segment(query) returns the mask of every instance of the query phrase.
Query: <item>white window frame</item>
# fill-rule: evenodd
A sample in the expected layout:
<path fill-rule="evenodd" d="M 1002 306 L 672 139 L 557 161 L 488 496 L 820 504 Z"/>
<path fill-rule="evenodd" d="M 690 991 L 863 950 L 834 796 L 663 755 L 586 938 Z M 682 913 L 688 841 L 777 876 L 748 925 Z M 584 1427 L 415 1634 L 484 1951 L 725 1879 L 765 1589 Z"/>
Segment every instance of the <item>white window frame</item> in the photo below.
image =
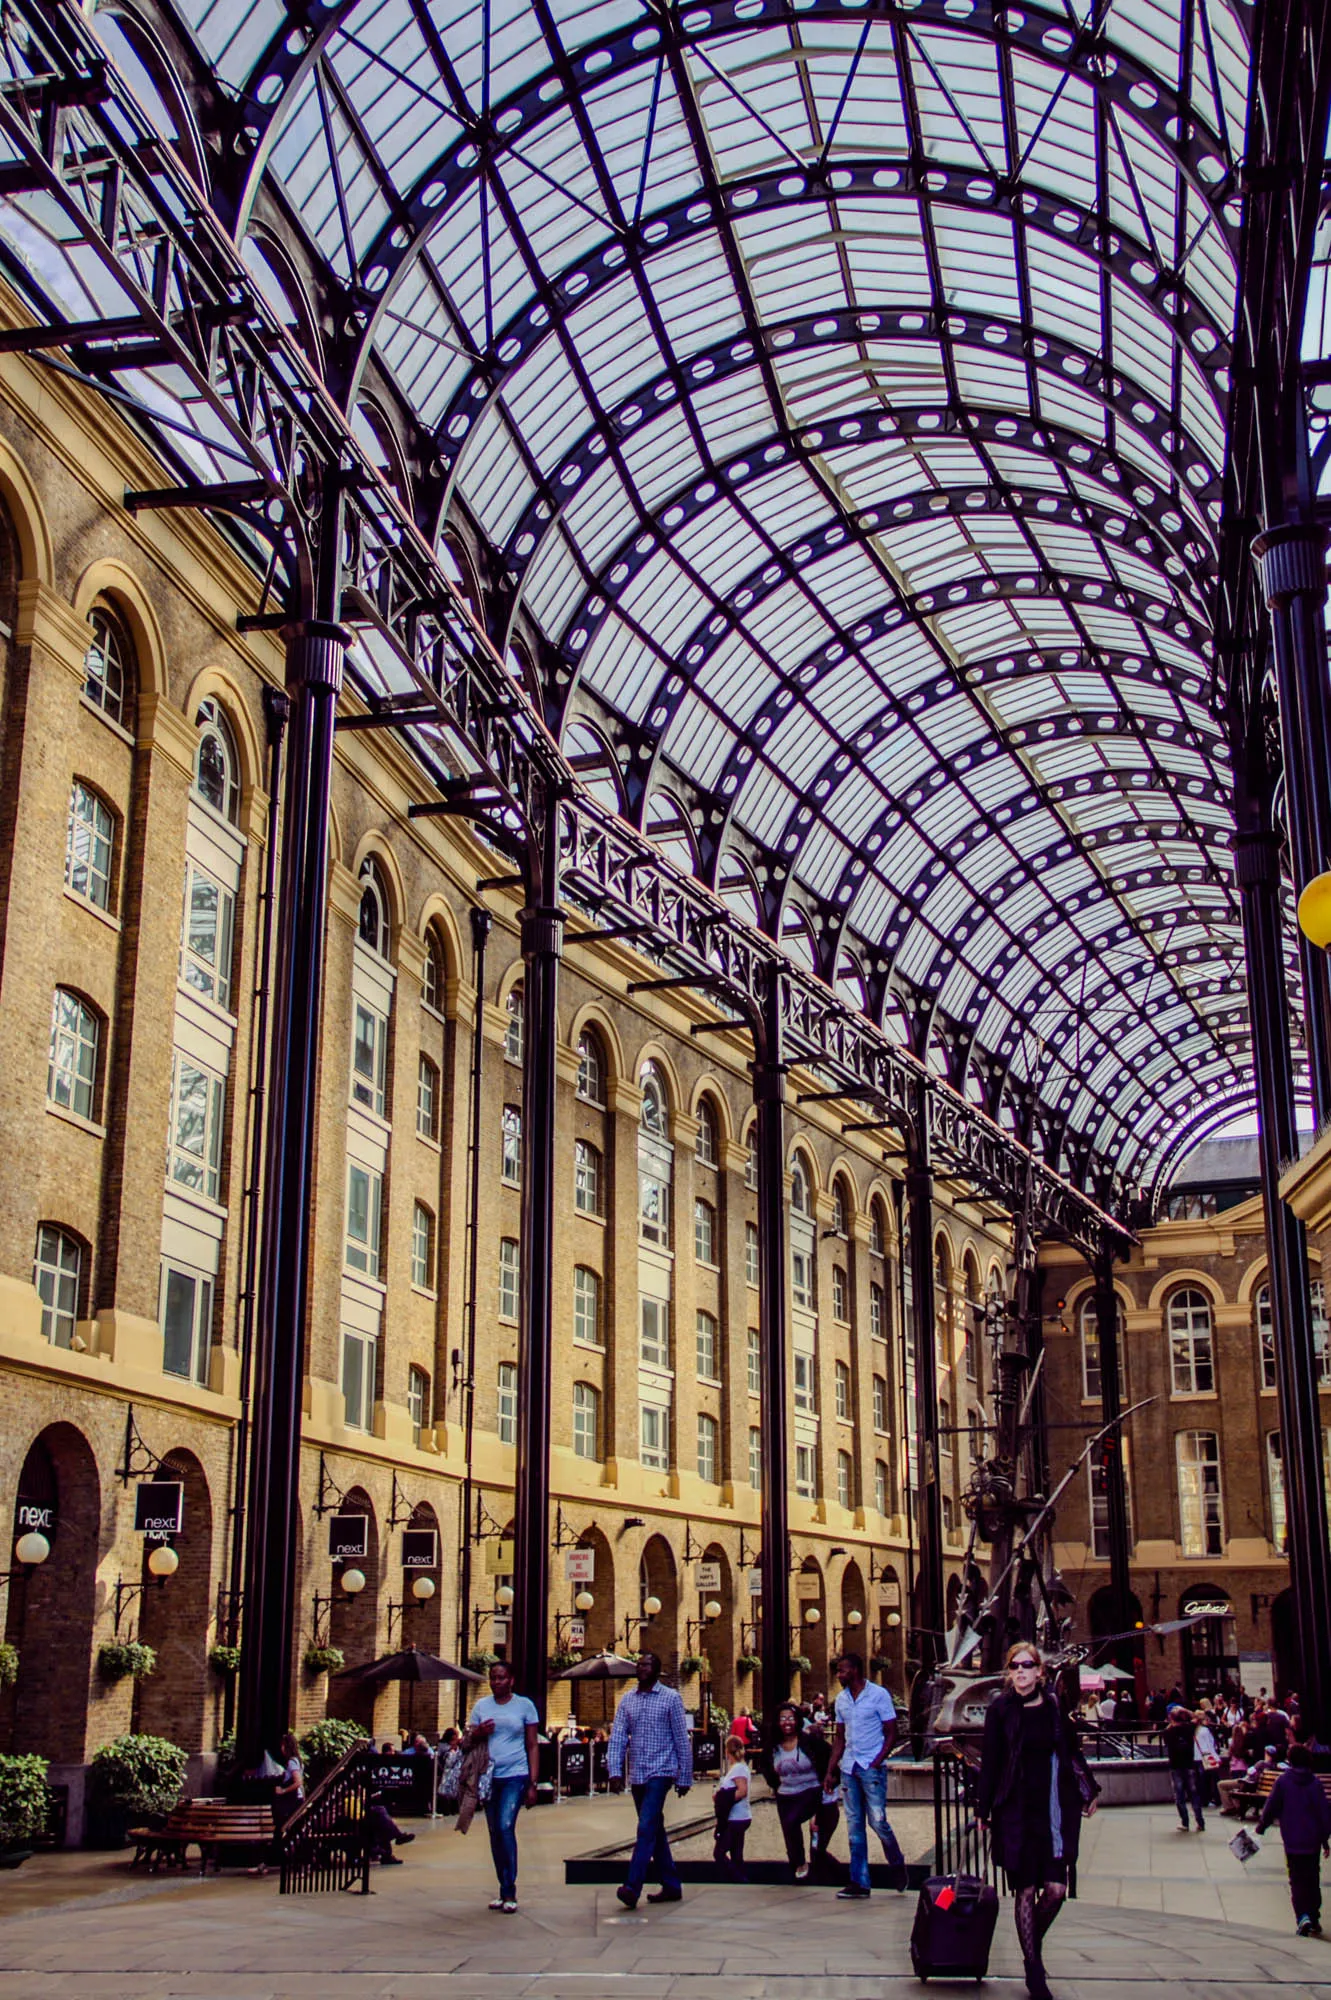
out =
<path fill-rule="evenodd" d="M 1224 1554 L 1224 1516 L 1220 1474 L 1219 1437 L 1214 1431 L 1190 1430 L 1176 1432 L 1175 1443 L 1181 1550 L 1185 1559 L 1213 1559 Z"/>
<path fill-rule="evenodd" d="M 697 1470 L 699 1478 L 711 1485 L 719 1482 L 720 1446 L 719 1423 L 710 1413 L 700 1412 L 697 1418 Z"/>
<path fill-rule="evenodd" d="M 748 1455 L 749 1459 L 749 1482 L 752 1489 L 756 1491 L 761 1489 L 762 1479 L 762 1438 L 760 1426 L 750 1426 Z"/>
<path fill-rule="evenodd" d="M 602 1350 L 604 1346 L 601 1317 L 601 1300 L 602 1286 L 600 1274 L 590 1267 L 579 1265 L 574 1270 L 573 1338 L 578 1344 Z M 592 1330 L 589 1334 L 586 1330 L 589 1316 Z M 587 1310 L 590 1299 L 590 1316 Z M 584 1282 L 590 1280 L 590 1287 Z"/>
<path fill-rule="evenodd" d="M 838 1322 L 848 1324 L 850 1319 L 849 1292 L 849 1281 L 847 1272 L 839 1265 L 834 1265 L 832 1271 L 832 1296 L 833 1318 Z"/>
<path fill-rule="evenodd" d="M 519 1318 L 520 1296 L 520 1246 L 517 1238 L 504 1237 L 499 1244 L 498 1318 L 515 1324 Z"/>
<path fill-rule="evenodd" d="M 716 1316 L 703 1308 L 696 1309 L 697 1373 L 700 1380 L 719 1381 L 719 1325 Z"/>
<path fill-rule="evenodd" d="M 1089 1518 L 1091 1556 L 1096 1560 L 1106 1561 L 1110 1560 L 1107 1474 L 1103 1465 L 1096 1455 L 1088 1463 Z M 1130 1474 L 1129 1439 L 1123 1436 L 1121 1443 L 1125 1497 L 1128 1520 L 1128 1543 L 1130 1552 L 1134 1542 L 1132 1522 L 1132 1496 Z"/>
<path fill-rule="evenodd" d="M 172 1089 L 170 1111 L 168 1178 L 172 1185 L 217 1203 L 221 1197 L 221 1165 L 225 1120 L 225 1079 L 179 1049 L 173 1051 Z M 202 1099 L 202 1123 L 191 1128 L 183 1125 L 184 1118 L 197 1116 Z"/>
<path fill-rule="evenodd" d="M 762 1392 L 762 1369 L 761 1336 L 759 1329 L 750 1327 L 747 1331 L 746 1340 L 746 1376 L 749 1396 L 760 1397 Z"/>
<path fill-rule="evenodd" d="M 751 1222 L 745 1222 L 745 1279 L 748 1286 L 757 1290 L 760 1284 L 760 1270 L 759 1237 L 757 1225 Z"/>
<path fill-rule="evenodd" d="M 885 1289 L 876 1283 L 871 1283 L 869 1289 L 869 1302 L 870 1334 L 872 1338 L 886 1339 Z"/>
<path fill-rule="evenodd" d="M 1328 1324 L 1323 1280 L 1318 1276 L 1310 1281 L 1310 1305 L 1317 1384 L 1320 1391 L 1331 1387 L 1331 1329 Z M 1276 1391 L 1277 1377 L 1269 1281 L 1264 1281 L 1256 1292 L 1256 1301 L 1262 1390 Z"/>
<path fill-rule="evenodd" d="M 792 1386 L 794 1407 L 797 1412 L 811 1415 L 817 1412 L 816 1358 L 814 1354 L 796 1349 L 793 1353 Z"/>
<path fill-rule="evenodd" d="M 56 1223 L 44 1222 L 37 1226 L 34 1253 L 34 1281 L 42 1306 L 42 1335 L 51 1345 L 67 1349 L 71 1347 L 77 1323 L 83 1264 L 83 1245 L 76 1236 Z"/>
<path fill-rule="evenodd" d="M 640 1406 L 640 1464 L 650 1469 L 664 1471 L 669 1470 L 670 1438 L 670 1411 L 668 1406 L 642 1402 Z"/>
<path fill-rule="evenodd" d="M 426 1204 L 416 1200 L 413 1204 L 411 1266 L 412 1283 L 417 1288 L 434 1294 L 434 1266 L 435 1220 L 433 1214 Z"/>
<path fill-rule="evenodd" d="M 522 1166 L 522 1119 L 520 1107 L 505 1103 L 502 1110 L 501 1125 L 501 1179 L 506 1186 L 520 1186 Z"/>
<path fill-rule="evenodd" d="M 380 1117 L 385 1117 L 389 1018 L 362 997 L 354 996 L 350 1100 Z"/>
<path fill-rule="evenodd" d="M 668 1249 L 670 1234 L 670 1206 L 671 1186 L 665 1170 L 655 1167 L 645 1167 L 640 1163 L 638 1176 L 639 1188 L 639 1240 Z"/>
<path fill-rule="evenodd" d="M 791 1276 L 792 1298 L 795 1305 L 807 1310 L 812 1310 L 814 1306 L 813 1260 L 811 1252 L 791 1246 Z"/>
<path fill-rule="evenodd" d="M 504 1054 L 506 1062 L 520 1066 L 523 1061 L 525 1022 L 525 997 L 523 985 L 519 981 L 508 993 L 505 1004 L 506 1017 L 504 1039 Z"/>
<path fill-rule="evenodd" d="M 600 1043 L 590 1030 L 585 1030 L 579 1038 L 578 1049 L 579 1064 L 575 1090 L 578 1098 L 598 1108 L 605 1108 L 605 1062 Z"/>
<path fill-rule="evenodd" d="M 1166 1303 L 1166 1324 L 1169 1342 L 1172 1394 L 1178 1398 L 1214 1394 L 1216 1387 L 1214 1328 L 1214 1310 L 1210 1300 L 1197 1286 L 1182 1286 L 1171 1293 Z"/>
<path fill-rule="evenodd" d="M 875 1373 L 872 1384 L 872 1400 L 873 1422 L 875 1434 L 886 1435 L 889 1429 L 889 1399 L 886 1377 Z"/>
<path fill-rule="evenodd" d="M 844 1450 L 839 1450 L 837 1454 L 837 1484 L 839 1505 L 849 1510 L 853 1505 L 853 1461 L 850 1454 Z"/>
<path fill-rule="evenodd" d="M 697 1160 L 705 1166 L 715 1169 L 719 1164 L 720 1151 L 719 1134 L 719 1119 L 712 1101 L 708 1097 L 699 1100 L 698 1113 L 698 1134 L 695 1150 Z"/>
<path fill-rule="evenodd" d="M 182 984 L 223 1011 L 231 1012 L 234 942 L 235 896 L 233 890 L 196 862 L 188 860 L 185 872 L 179 975 Z M 211 938 L 211 950 L 201 948 Z"/>
<path fill-rule="evenodd" d="M 72 782 L 68 814 L 65 883 L 71 893 L 103 912 L 110 911 L 114 855 L 115 819 L 100 794 L 76 776 Z"/>
<path fill-rule="evenodd" d="M 575 1380 L 572 1399 L 572 1446 L 574 1454 L 583 1460 L 598 1461 L 600 1454 L 600 1393 L 593 1384 Z"/>
<path fill-rule="evenodd" d="M 669 1372 L 671 1365 L 671 1309 L 668 1300 L 643 1295 L 640 1299 L 639 1338 L 639 1357 L 641 1365 Z"/>
<path fill-rule="evenodd" d="M 516 1363 L 502 1361 L 497 1368 L 497 1432 L 500 1443 L 511 1446 L 516 1445 L 518 1394 L 518 1373 Z"/>
<path fill-rule="evenodd" d="M 380 1171 L 353 1161 L 348 1164 L 346 1199 L 346 1223 L 343 1261 L 347 1267 L 376 1282 L 381 1277 L 383 1176 Z M 353 1233 L 353 1219 L 359 1219 L 360 1204 L 353 1210 L 353 1191 L 359 1178 L 365 1181 L 364 1234 Z"/>
<path fill-rule="evenodd" d="M 418 1058 L 416 1125 L 418 1135 L 433 1143 L 437 1142 L 440 1093 L 440 1070 L 430 1056 L 422 1049 Z"/>
<path fill-rule="evenodd" d="M 849 1421 L 851 1417 L 851 1380 L 849 1367 L 843 1361 L 836 1361 L 834 1374 L 836 1415 L 839 1420 Z"/>
<path fill-rule="evenodd" d="M 159 1323 L 163 1336 L 163 1373 L 207 1387 L 211 1357 L 211 1328 L 215 1279 L 211 1275 L 191 1268 L 173 1259 L 162 1259 L 159 1284 Z M 174 1280 L 182 1290 L 189 1288 L 189 1325 L 186 1335 L 188 1350 L 183 1367 L 169 1365 L 167 1315 Z"/>
<path fill-rule="evenodd" d="M 424 1430 L 429 1426 L 431 1413 L 430 1406 L 430 1378 L 426 1371 L 413 1364 L 408 1368 L 407 1389 L 407 1405 L 413 1433 L 413 1443 L 419 1448 Z"/>
<path fill-rule="evenodd" d="M 602 1217 L 602 1156 L 599 1149 L 589 1141 L 579 1138 L 574 1141 L 574 1184 L 575 1208 L 578 1213 L 595 1217 Z"/>
<path fill-rule="evenodd" d="M 56 986 L 53 996 L 47 1086 L 48 1102 L 89 1122 L 94 1122 L 97 1105 L 101 1026 L 101 1017 L 75 990 Z"/>
<path fill-rule="evenodd" d="M 343 1322 L 342 1328 L 341 1383 L 344 1400 L 344 1420 L 347 1428 L 368 1433 L 373 1430 L 377 1367 L 377 1341 L 372 1334 Z"/>
<path fill-rule="evenodd" d="M 881 1459 L 875 1459 L 874 1481 L 875 1505 L 879 1514 L 886 1518 L 890 1513 L 890 1497 L 889 1474 L 887 1464 Z"/>
<path fill-rule="evenodd" d="M 795 1469 L 794 1480 L 796 1493 L 802 1498 L 812 1501 L 817 1499 L 817 1455 L 815 1447 L 811 1444 L 797 1442 L 795 1448 Z"/>
<path fill-rule="evenodd" d="M 717 1215 L 714 1205 L 699 1196 L 694 1203 L 694 1245 L 696 1263 L 713 1268 L 717 1262 Z"/>

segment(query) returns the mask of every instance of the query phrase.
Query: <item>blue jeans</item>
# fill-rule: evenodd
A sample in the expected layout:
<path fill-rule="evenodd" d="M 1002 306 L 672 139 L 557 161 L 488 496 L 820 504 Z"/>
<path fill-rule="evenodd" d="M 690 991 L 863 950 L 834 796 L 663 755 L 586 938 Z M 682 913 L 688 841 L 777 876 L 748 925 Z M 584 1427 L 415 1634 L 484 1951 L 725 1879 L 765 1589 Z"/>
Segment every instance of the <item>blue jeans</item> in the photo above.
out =
<path fill-rule="evenodd" d="M 641 1893 L 649 1868 L 654 1865 L 662 1888 L 675 1893 L 680 1891 L 681 1885 L 664 1824 L 664 1806 L 676 1781 L 669 1775 L 630 1786 L 638 1815 L 637 1832 L 625 1886 L 637 1896 Z"/>
<path fill-rule="evenodd" d="M 881 1765 L 872 1768 L 859 1766 L 850 1771 L 840 1770 L 850 1858 L 849 1863 L 850 1881 L 853 1886 L 868 1891 L 870 1887 L 867 1828 L 871 1827 L 881 1842 L 886 1860 L 892 1867 L 904 1867 L 904 1856 L 886 1816 L 886 1769 Z"/>
<path fill-rule="evenodd" d="M 491 1794 L 486 1804 L 486 1814 L 493 1860 L 498 1880 L 500 1899 L 516 1900 L 517 1856 L 516 1821 L 529 1781 L 526 1775 L 493 1780 Z"/>
<path fill-rule="evenodd" d="M 1202 1767 L 1195 1764 L 1185 1769 L 1170 1768 L 1170 1776 L 1175 1804 L 1182 1824 L 1186 1829 L 1189 1799 L 1199 1830 L 1204 1826 L 1202 1807 Z"/>

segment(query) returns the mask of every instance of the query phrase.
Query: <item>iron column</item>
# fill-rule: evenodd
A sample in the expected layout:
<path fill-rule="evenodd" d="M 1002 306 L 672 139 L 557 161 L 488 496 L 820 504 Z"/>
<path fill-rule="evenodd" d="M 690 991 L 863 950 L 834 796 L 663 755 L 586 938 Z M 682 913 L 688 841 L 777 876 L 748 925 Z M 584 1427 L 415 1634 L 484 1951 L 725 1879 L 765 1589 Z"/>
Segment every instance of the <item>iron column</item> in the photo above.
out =
<path fill-rule="evenodd" d="M 1259 1158 L 1269 1260 L 1272 1330 L 1276 1367 L 1288 1533 L 1288 1550 L 1298 1649 L 1298 1690 L 1307 1715 L 1324 1732 L 1331 1715 L 1331 1549 L 1328 1545 L 1323 1456 L 1304 1226 L 1278 1194 L 1281 1168 L 1298 1154 L 1279 900 L 1279 837 L 1267 824 L 1252 825 L 1259 812 L 1239 793 L 1235 861 L 1241 904 L 1259 1118 Z"/>
<path fill-rule="evenodd" d="M 760 1313 L 762 1486 L 761 1490 L 762 1698 L 764 1712 L 772 1717 L 789 1692 L 790 1674 L 788 1325 L 784 1131 L 785 1064 L 782 1060 L 782 973 L 774 966 L 767 967 L 760 1019 L 755 1024 L 754 1092 L 757 1112 Z"/>
<path fill-rule="evenodd" d="M 1264 595 L 1270 612 L 1290 853 L 1296 897 L 1312 878 L 1331 867 L 1331 747 L 1326 700 L 1327 636 L 1325 625 L 1327 534 L 1319 524 L 1295 523 L 1268 530 L 1254 540 L 1253 549 L 1260 562 Z M 1331 973 L 1327 953 L 1299 932 L 1299 946 L 1307 1058 L 1315 1124 L 1321 1126 L 1331 1114 Z"/>
<path fill-rule="evenodd" d="M 513 1633 L 510 1654 L 519 1688 L 533 1701 L 543 1724 L 546 1706 L 550 1522 L 549 1473 L 553 1335 L 554 1204 L 558 1025 L 557 1000 L 564 917 L 559 907 L 560 800 L 553 786 L 541 790 L 541 824 L 533 829 L 527 906 L 522 913 L 522 953 L 526 965 L 520 1262 L 521 1282 L 516 1469 Z"/>
<path fill-rule="evenodd" d="M 942 1654 L 944 1614 L 943 1544 L 938 1459 L 939 1434 L 934 1283 L 933 1184 L 928 1126 L 928 1100 L 922 1084 L 917 1090 L 907 1140 L 906 1192 L 909 1215 L 909 1251 L 911 1272 L 916 1401 L 915 1416 L 919 1453 L 917 1508 L 919 1543 L 916 1619 L 917 1652 L 924 1676 L 932 1672 Z"/>
<path fill-rule="evenodd" d="M 265 1751 L 275 1753 L 290 1718 L 302 1394 L 309 1273 L 309 1247 L 326 921 L 330 798 L 335 718 L 348 634 L 335 624 L 311 620 L 287 628 L 286 689 L 290 703 L 276 947 L 273 970 L 271 1075 L 264 1183 L 264 1215 L 256 1322 L 241 1664 L 237 1729 L 239 1767 L 253 1769 Z"/>
<path fill-rule="evenodd" d="M 1119 1423 L 1122 1412 L 1122 1386 L 1119 1373 L 1118 1302 L 1113 1280 L 1114 1254 L 1112 1244 L 1105 1242 L 1093 1262 L 1094 1295 L 1100 1370 L 1102 1423 L 1117 1425 L 1102 1441 L 1108 1536 L 1113 1630 L 1124 1630 L 1129 1626 L 1130 1574 L 1130 1543 L 1122 1433 Z"/>

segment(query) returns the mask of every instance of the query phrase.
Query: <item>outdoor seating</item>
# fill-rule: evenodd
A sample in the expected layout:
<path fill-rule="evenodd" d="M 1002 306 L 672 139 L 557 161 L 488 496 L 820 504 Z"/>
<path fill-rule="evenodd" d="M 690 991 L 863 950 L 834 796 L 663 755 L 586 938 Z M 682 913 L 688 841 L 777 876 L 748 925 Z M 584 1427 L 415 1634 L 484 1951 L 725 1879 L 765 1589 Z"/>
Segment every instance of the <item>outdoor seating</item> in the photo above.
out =
<path fill-rule="evenodd" d="M 231 1805 L 218 1799 L 198 1798 L 180 1801 L 161 1829 L 131 1828 L 130 1838 L 137 1843 L 131 1869 L 145 1865 L 152 1874 L 166 1867 L 187 1867 L 187 1848 L 196 1844 L 200 1851 L 200 1876 L 206 1874 L 210 1860 L 215 1870 L 219 1870 L 224 1852 L 234 1850 L 234 1858 L 266 1853 L 274 1839 L 275 1829 L 271 1806 Z"/>

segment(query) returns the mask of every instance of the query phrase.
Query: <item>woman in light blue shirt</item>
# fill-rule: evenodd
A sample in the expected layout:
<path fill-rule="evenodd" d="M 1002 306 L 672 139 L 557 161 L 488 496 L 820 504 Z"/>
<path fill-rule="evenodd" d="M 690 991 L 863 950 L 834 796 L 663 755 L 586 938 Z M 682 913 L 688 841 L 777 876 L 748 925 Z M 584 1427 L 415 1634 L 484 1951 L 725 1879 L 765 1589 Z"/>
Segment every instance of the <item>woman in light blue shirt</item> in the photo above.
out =
<path fill-rule="evenodd" d="M 471 1728 L 487 1739 L 492 1777 L 490 1796 L 485 1807 L 499 1892 L 488 1907 L 509 1914 L 516 1913 L 517 1846 L 516 1819 L 522 1804 L 534 1805 L 536 1800 L 538 1714 L 531 1700 L 515 1693 L 514 1676 L 509 1663 L 500 1660 L 489 1669 L 490 1694 L 477 1701 L 471 1713 Z"/>

